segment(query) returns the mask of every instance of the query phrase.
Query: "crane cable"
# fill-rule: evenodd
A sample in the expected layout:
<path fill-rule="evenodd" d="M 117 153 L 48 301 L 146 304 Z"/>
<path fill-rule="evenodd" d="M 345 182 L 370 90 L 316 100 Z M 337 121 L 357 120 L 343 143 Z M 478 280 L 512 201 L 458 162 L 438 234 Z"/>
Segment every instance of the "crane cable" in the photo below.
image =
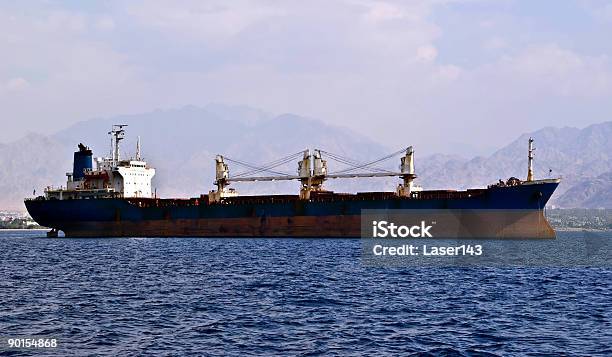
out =
<path fill-rule="evenodd" d="M 393 153 L 376 160 L 371 161 L 366 163 L 360 164 L 351 168 L 346 169 L 335 172 L 331 174 L 340 174 L 345 173 L 356 170 L 356 169 L 365 168 L 372 165 L 389 159 L 407 150 L 407 148 L 404 148 Z"/>
<path fill-rule="evenodd" d="M 272 169 L 287 163 L 293 160 L 303 154 L 303 150 L 285 157 L 281 158 L 260 166 L 233 159 L 228 157 L 223 157 L 228 161 L 251 169 L 232 176 L 232 178 L 236 178 L 254 174 L 261 172 L 268 172 L 283 176 L 290 176 L 290 174 L 273 170 Z M 353 167 L 330 173 L 331 174 L 338 174 L 347 173 L 359 169 L 364 169 L 372 171 L 392 173 L 392 171 L 375 167 L 368 167 L 370 166 L 387 160 L 407 150 L 407 148 L 404 148 L 381 158 L 365 163 L 360 163 L 352 159 L 348 158 L 329 152 L 322 150 L 318 151 L 327 155 L 332 159 L 336 161 Z"/>
<path fill-rule="evenodd" d="M 251 169 L 237 174 L 232 176 L 234 178 L 250 175 L 264 171 L 273 173 L 285 176 L 290 176 L 289 174 L 272 170 L 271 169 L 287 163 L 293 160 L 304 152 L 301 151 L 290 155 L 276 160 L 263 165 L 264 166 L 258 166 L 241 161 L 225 157 L 227 161 L 238 164 Z"/>
<path fill-rule="evenodd" d="M 335 161 L 342 163 L 349 166 L 356 167 L 358 167 L 363 164 L 359 162 L 330 152 L 322 151 L 321 149 L 321 152 L 326 154 L 327 155 L 332 159 Z M 392 173 L 393 171 L 377 167 L 364 167 L 364 169 L 374 172 L 381 172 Z"/>

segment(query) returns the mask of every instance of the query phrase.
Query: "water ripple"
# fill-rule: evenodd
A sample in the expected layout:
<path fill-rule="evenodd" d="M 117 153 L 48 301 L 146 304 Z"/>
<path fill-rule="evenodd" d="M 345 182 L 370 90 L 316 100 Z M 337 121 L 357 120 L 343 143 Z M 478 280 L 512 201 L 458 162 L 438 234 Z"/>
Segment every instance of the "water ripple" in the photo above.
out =
<path fill-rule="evenodd" d="M 183 355 L 188 354 L 223 355 L 365 355 L 496 356 L 538 354 L 610 355 L 612 336 L 612 271 L 602 268 L 366 268 L 360 264 L 360 242 L 356 240 L 226 239 L 46 239 L 36 232 L 0 232 L 0 292 L 0 336 L 46 335 L 58 338 L 62 347 L 44 352 L 50 355 Z M 8 355 L 36 355 L 37 350 L 0 351 Z"/>

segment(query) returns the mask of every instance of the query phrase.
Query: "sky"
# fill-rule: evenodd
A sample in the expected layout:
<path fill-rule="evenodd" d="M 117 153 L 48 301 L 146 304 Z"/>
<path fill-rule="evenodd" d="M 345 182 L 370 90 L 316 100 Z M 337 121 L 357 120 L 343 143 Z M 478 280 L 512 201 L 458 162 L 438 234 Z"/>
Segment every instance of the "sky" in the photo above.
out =
<path fill-rule="evenodd" d="M 388 1 L 349 0 L 271 1 L 234 0 L 208 1 L 74 1 L 0 1 L 0 142 L 10 142 L 29 132 L 53 133 L 81 120 L 180 107 L 187 105 L 203 106 L 211 102 L 252 106 L 273 113 L 295 113 L 351 129 L 394 148 L 417 144 L 432 153 L 484 154 L 516 138 L 520 134 L 549 126 L 583 126 L 612 119 L 612 94 L 612 2 L 600 1 L 480 1 L 476 0 Z"/>

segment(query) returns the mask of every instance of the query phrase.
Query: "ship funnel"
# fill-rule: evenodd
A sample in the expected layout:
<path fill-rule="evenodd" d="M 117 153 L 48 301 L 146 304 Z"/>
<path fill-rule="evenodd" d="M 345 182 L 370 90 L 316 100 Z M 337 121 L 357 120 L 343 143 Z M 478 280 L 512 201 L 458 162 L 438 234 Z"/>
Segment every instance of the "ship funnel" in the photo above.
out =
<path fill-rule="evenodd" d="M 73 180 L 75 181 L 80 180 L 84 178 L 84 170 L 93 170 L 93 164 L 92 151 L 87 147 L 81 143 L 78 145 L 79 151 L 74 152 L 73 167 Z"/>

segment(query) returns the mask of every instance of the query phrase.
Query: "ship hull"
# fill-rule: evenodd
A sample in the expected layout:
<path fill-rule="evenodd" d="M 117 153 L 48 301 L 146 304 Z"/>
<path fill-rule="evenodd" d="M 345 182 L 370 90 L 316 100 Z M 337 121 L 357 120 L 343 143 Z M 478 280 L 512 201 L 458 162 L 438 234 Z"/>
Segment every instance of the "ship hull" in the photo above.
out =
<path fill-rule="evenodd" d="M 454 225 L 445 231 L 443 226 L 438 237 L 481 238 L 555 238 L 555 233 L 544 217 L 543 208 L 558 185 L 556 181 L 510 187 L 497 187 L 459 194 L 423 194 L 421 199 L 410 198 L 367 196 L 334 196 L 306 201 L 287 196 L 259 196 L 222 203 L 210 204 L 202 199 L 181 200 L 131 199 L 110 198 L 106 199 L 30 200 L 25 203 L 30 214 L 39 224 L 64 232 L 66 237 L 337 237 L 363 237 L 363 212 L 374 210 L 378 212 L 419 212 L 420 218 L 430 221 L 441 215 L 453 216 Z"/>
<path fill-rule="evenodd" d="M 197 219 L 179 219 L 136 221 L 121 221 L 111 222 L 89 221 L 77 222 L 58 225 L 56 229 L 64 232 L 66 237 L 301 237 L 346 238 L 362 236 L 361 216 L 346 216 L 277 217 L 255 218 Z M 463 220 L 459 224 L 465 228 L 461 231 L 454 230 L 435 236 L 437 238 L 555 238 L 555 233 L 545 218 L 542 211 L 531 210 L 517 212 L 495 211 L 463 213 Z"/>

